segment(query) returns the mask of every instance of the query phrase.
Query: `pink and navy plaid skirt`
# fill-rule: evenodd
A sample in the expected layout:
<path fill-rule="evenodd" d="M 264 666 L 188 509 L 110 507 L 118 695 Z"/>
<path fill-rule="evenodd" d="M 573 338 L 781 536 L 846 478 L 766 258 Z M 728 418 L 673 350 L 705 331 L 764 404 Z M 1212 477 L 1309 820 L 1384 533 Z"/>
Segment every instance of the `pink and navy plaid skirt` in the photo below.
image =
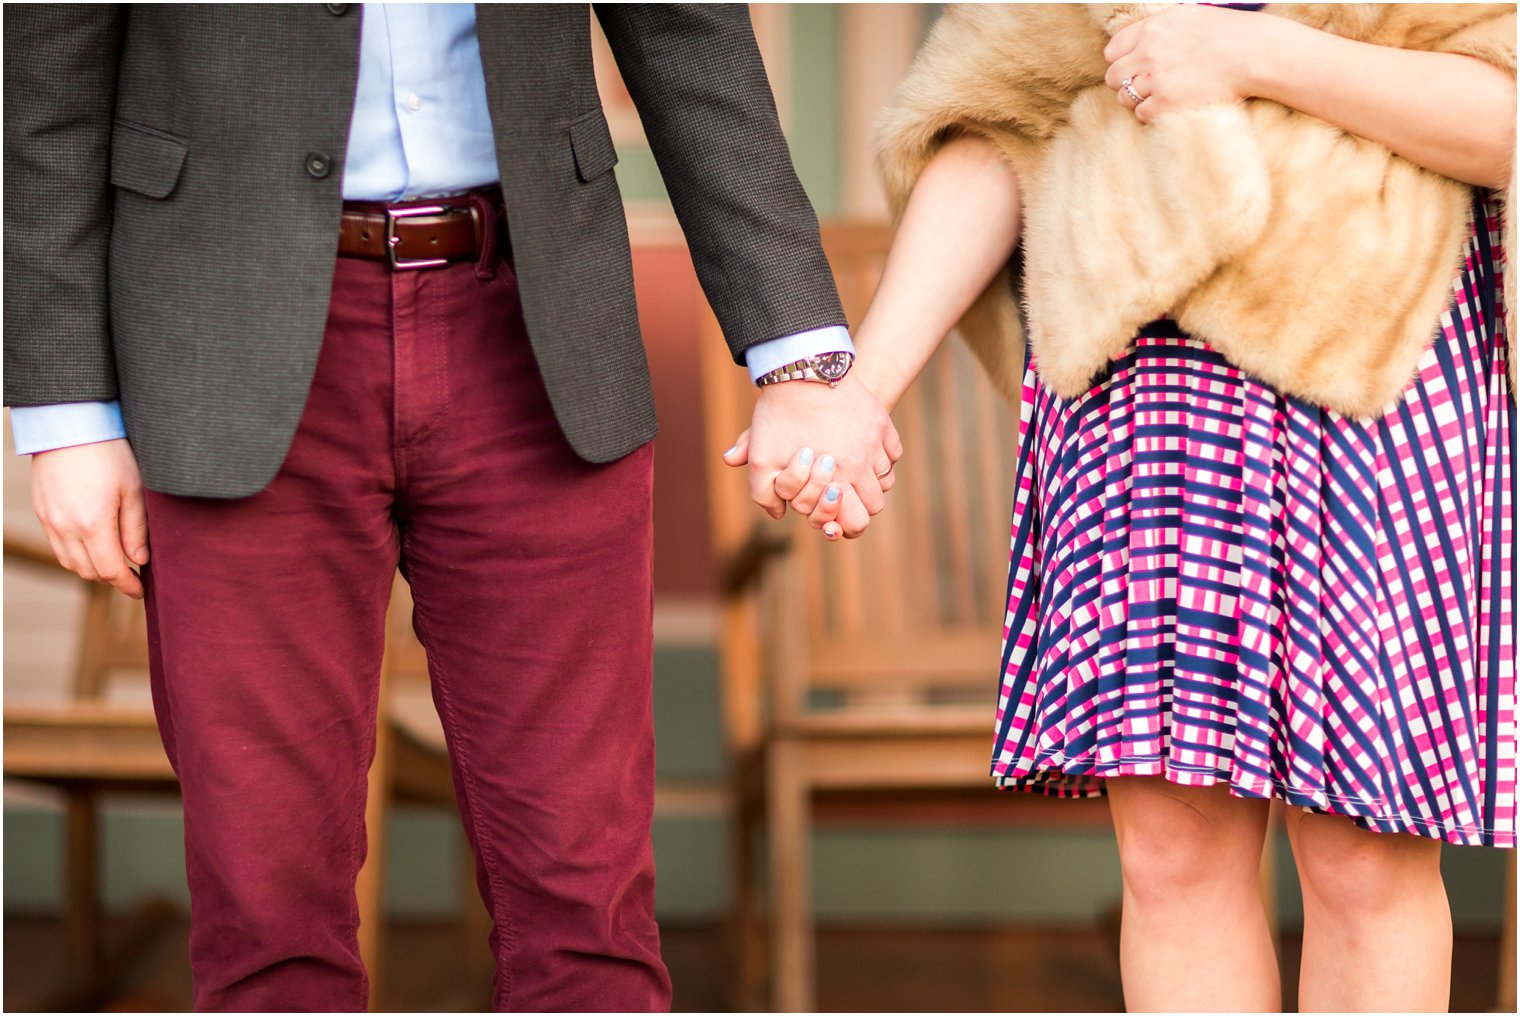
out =
<path fill-rule="evenodd" d="M 992 771 L 1000 786 L 1071 797 L 1101 794 L 1105 777 L 1148 775 L 1347 816 L 1369 830 L 1410 833 L 1460 844 L 1515 845 L 1517 576 L 1515 475 L 1517 414 L 1506 365 L 1499 225 L 1489 198 L 1480 194 L 1454 298 L 1402 399 L 1379 420 L 1354 420 L 1279 393 L 1241 373 L 1206 344 L 1163 322 L 1147 327 L 1101 383 L 1077 399 L 1060 399 L 1043 388 L 1032 366 L 1024 381 L 1002 677 Z"/>

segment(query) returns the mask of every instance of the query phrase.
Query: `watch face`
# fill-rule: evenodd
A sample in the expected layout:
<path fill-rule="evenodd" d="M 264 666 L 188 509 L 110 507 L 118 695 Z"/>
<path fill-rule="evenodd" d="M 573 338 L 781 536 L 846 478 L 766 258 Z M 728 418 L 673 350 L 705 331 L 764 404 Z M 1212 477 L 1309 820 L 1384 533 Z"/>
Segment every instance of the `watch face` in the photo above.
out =
<path fill-rule="evenodd" d="M 816 371 L 825 379 L 831 381 L 837 381 L 845 376 L 851 364 L 851 359 L 848 353 L 842 352 L 834 352 L 822 356 L 817 359 Z"/>

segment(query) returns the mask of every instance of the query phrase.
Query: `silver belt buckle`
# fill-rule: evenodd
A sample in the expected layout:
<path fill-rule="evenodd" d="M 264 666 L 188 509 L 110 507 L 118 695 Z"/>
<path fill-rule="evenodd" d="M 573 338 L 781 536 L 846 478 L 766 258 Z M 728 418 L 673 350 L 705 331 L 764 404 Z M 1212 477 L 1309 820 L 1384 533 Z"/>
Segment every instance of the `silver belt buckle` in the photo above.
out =
<path fill-rule="evenodd" d="M 450 262 L 445 258 L 419 259 L 403 260 L 397 257 L 396 250 L 400 240 L 395 231 L 398 219 L 427 215 L 445 214 L 454 210 L 450 206 L 436 205 L 402 208 L 385 208 L 386 232 L 385 239 L 389 264 L 393 270 L 408 270 L 444 266 Z"/>

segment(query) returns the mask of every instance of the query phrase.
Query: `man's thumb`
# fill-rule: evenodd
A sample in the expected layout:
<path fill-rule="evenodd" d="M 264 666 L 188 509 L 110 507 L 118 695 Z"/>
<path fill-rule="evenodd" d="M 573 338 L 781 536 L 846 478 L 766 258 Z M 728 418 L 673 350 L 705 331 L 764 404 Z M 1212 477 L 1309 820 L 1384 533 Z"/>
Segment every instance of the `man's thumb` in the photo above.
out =
<path fill-rule="evenodd" d="M 746 429 L 740 435 L 732 447 L 723 453 L 722 458 L 727 465 L 734 467 L 744 466 L 748 462 L 750 430 Z"/>

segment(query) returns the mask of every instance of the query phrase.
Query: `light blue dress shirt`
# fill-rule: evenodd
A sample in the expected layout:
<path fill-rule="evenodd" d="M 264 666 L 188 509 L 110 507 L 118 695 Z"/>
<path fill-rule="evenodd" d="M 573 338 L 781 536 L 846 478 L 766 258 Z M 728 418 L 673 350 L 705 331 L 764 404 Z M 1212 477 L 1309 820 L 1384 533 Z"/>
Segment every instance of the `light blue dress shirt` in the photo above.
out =
<path fill-rule="evenodd" d="M 363 13 L 358 77 L 343 179 L 343 197 L 352 200 L 391 200 L 456 193 L 495 182 L 499 179 L 477 35 L 474 4 L 366 4 Z M 126 437 L 119 401 L 13 408 L 10 416 L 18 455 Z M 854 350 L 845 327 L 832 326 L 759 343 L 745 352 L 752 379 L 809 355 Z"/>
<path fill-rule="evenodd" d="M 364 4 L 358 78 L 343 178 L 343 196 L 351 200 L 389 201 L 456 193 L 497 182 L 499 175 L 472 4 Z"/>

